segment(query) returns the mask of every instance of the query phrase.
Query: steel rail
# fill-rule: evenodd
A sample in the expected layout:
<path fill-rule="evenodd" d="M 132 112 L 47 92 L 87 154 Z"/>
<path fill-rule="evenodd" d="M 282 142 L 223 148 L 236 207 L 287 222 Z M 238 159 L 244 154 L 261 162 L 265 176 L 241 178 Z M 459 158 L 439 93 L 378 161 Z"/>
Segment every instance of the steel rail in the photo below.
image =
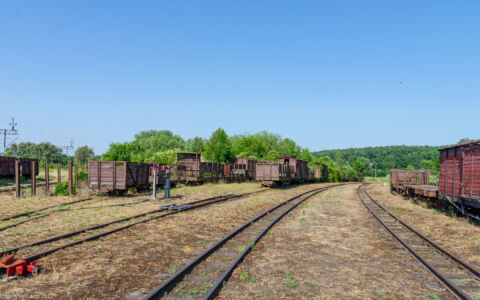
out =
<path fill-rule="evenodd" d="M 213 204 L 233 199 L 239 198 L 256 193 L 262 192 L 266 190 L 261 190 L 252 192 L 240 194 L 230 194 L 194 201 L 186 204 L 175 206 L 165 206 L 156 211 L 161 212 L 166 210 L 173 209 L 172 211 L 129 224 L 116 228 L 65 244 L 24 258 L 23 259 L 29 262 L 42 258 L 60 250 L 102 237 L 131 227 L 140 224 L 182 212 L 196 209 Z M 74 232 L 21 246 L 6 250 L 0 253 L 0 256 L 9 253 L 15 252 L 21 249 L 48 243 L 61 239 L 69 237 L 92 230 L 83 229 Z M 150 211 L 139 215 L 99 225 L 103 227 L 124 221 L 141 215 L 145 216 L 152 213 Z"/>
<path fill-rule="evenodd" d="M 410 246 L 385 223 L 368 205 L 361 196 L 361 191 L 363 191 L 366 195 L 365 186 L 369 184 L 365 184 L 357 187 L 357 196 L 367 209 L 387 231 L 401 244 L 421 263 L 440 281 L 458 298 L 464 300 L 473 300 L 469 295 L 440 272 L 433 266 L 428 262 L 416 251 Z M 415 233 L 417 232 L 410 229 L 410 227 L 406 227 Z"/>
<path fill-rule="evenodd" d="M 464 261 L 464 260 L 456 256 L 447 250 L 443 248 L 436 243 L 413 228 L 411 227 L 393 214 L 386 209 L 370 196 L 366 190 L 363 190 L 368 198 L 380 208 L 397 221 L 414 233 L 419 237 L 444 254 L 454 261 L 470 271 L 480 279 L 480 270 Z"/>
<path fill-rule="evenodd" d="M 0 232 L 5 230 L 11 228 L 27 223 L 34 220 L 52 215 L 54 213 L 60 212 L 64 212 L 78 210 L 83 210 L 101 208 L 115 207 L 119 207 L 119 206 L 123 207 L 144 203 L 150 201 L 155 201 L 157 200 L 148 199 L 144 199 L 144 200 L 136 202 L 126 203 L 116 204 L 101 206 L 84 207 L 76 208 L 66 208 L 64 209 L 60 208 L 45 214 L 37 215 L 30 216 L 30 218 L 16 223 L 5 226 L 0 228 Z"/>
<path fill-rule="evenodd" d="M 90 200 L 94 199 L 90 197 L 89 198 L 81 199 L 73 201 L 55 205 L 39 209 L 26 212 L 18 214 L 11 216 L 5 217 L 1 219 L 0 218 L 0 222 L 9 220 L 25 216 L 27 216 L 43 211 L 57 207 L 61 207 L 61 206 L 73 204 Z"/>
<path fill-rule="evenodd" d="M 174 288 L 187 275 L 198 265 L 234 237 L 254 223 L 272 212 L 285 205 L 305 195 L 310 194 L 304 199 L 300 201 L 283 213 L 275 218 L 255 239 L 254 242 L 255 243 L 268 232 L 270 228 L 288 213 L 304 201 L 317 194 L 328 189 L 340 185 L 331 185 L 331 186 L 314 189 L 295 196 L 279 204 L 255 217 L 228 234 L 221 240 L 190 262 L 173 276 L 167 280 L 146 297 L 145 299 L 159 299 Z M 247 246 L 245 250 L 237 258 L 222 275 L 216 283 L 208 292 L 204 299 L 210 299 L 215 296 L 222 287 L 233 271 L 236 267 L 251 250 L 251 246 Z"/>

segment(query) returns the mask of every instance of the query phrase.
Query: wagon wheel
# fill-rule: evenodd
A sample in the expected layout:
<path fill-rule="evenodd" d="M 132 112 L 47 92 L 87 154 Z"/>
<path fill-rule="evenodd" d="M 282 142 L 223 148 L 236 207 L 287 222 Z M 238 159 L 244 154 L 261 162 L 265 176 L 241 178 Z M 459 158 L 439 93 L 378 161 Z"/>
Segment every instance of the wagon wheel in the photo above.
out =
<path fill-rule="evenodd" d="M 281 180 L 282 184 L 287 185 L 289 185 L 291 181 L 291 179 L 289 178 L 282 178 Z"/>

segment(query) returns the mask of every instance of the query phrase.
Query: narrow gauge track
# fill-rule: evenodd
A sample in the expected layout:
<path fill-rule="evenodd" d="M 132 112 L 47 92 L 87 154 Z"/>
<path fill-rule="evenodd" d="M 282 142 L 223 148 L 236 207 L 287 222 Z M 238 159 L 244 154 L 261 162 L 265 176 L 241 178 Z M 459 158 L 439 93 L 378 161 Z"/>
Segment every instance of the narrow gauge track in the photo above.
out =
<path fill-rule="evenodd" d="M 230 194 L 203 199 L 180 205 L 171 205 L 163 206 L 158 209 L 110 222 L 101 224 L 42 240 L 26 244 L 9 249 L 0 252 L 0 257 L 6 254 L 16 253 L 20 250 L 50 243 L 69 238 L 74 238 L 71 242 L 35 253 L 23 258 L 27 263 L 49 255 L 57 251 L 89 241 L 97 239 L 102 237 L 131 227 L 139 224 L 144 223 L 181 212 L 196 209 L 217 203 L 238 198 L 265 191 L 266 189 L 263 190 L 240 194 Z M 110 226 L 116 224 L 133 220 L 144 217 L 144 219 L 137 221 L 128 223 L 125 225 L 102 232 L 98 232 L 98 229 Z M 79 235 L 84 234 L 88 234 L 95 230 L 96 234 L 80 238 Z"/>
<path fill-rule="evenodd" d="M 127 203 L 123 203 L 115 204 L 100 206 L 85 207 L 73 208 L 60 208 L 63 206 L 60 206 L 54 210 L 50 212 L 37 215 L 37 214 L 28 215 L 29 218 L 16 223 L 10 224 L 3 227 L 0 227 L 0 232 L 29 222 L 35 220 L 52 215 L 53 213 L 69 211 L 80 210 L 95 209 L 99 208 L 116 207 L 124 207 L 143 203 L 151 201 L 158 201 L 156 200 L 149 199 L 145 199 L 140 201 Z"/>
<path fill-rule="evenodd" d="M 193 295 L 200 293 L 204 294 L 204 299 L 211 299 L 215 298 L 219 291 L 224 285 L 236 267 L 255 246 L 258 241 L 281 219 L 287 214 L 303 202 L 317 194 L 328 189 L 340 185 L 332 185 L 327 187 L 319 188 L 306 192 L 300 194 L 287 200 L 264 212 L 244 224 L 225 236 L 224 238 L 207 250 L 166 281 L 149 295 L 144 299 L 159 299 L 162 297 L 176 299 L 180 296 Z M 234 249 L 238 249 L 238 245 L 241 245 L 243 250 L 239 256 Z"/>
<path fill-rule="evenodd" d="M 480 295 L 480 271 L 475 267 L 466 263 L 465 261 L 449 252 L 399 219 L 382 206 L 368 194 L 365 188 L 366 184 L 358 186 L 357 193 L 358 197 L 368 210 L 395 239 L 401 244 L 443 284 L 452 293 L 459 299 L 477 299 Z"/>
<path fill-rule="evenodd" d="M 94 199 L 90 197 L 86 198 L 80 199 L 77 200 L 59 204 L 46 207 L 35 210 L 29 211 L 6 217 L 0 219 L 0 222 L 7 221 L 9 220 L 27 216 L 30 216 L 46 210 L 61 207 L 67 205 L 69 205 L 87 201 Z"/>

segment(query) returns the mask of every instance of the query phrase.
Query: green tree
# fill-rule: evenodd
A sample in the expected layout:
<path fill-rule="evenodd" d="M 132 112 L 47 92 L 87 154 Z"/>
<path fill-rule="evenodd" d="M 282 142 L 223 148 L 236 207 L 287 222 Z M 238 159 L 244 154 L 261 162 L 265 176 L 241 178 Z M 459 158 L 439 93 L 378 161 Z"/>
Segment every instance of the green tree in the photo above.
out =
<path fill-rule="evenodd" d="M 48 162 L 66 164 L 69 158 L 69 157 L 62 153 L 62 149 L 53 145 L 48 142 L 44 142 L 37 144 L 30 142 L 22 142 L 17 145 L 16 143 L 12 144 L 6 149 L 5 153 L 9 156 L 21 157 L 38 159 L 42 163 Z"/>
<path fill-rule="evenodd" d="M 307 148 L 303 148 L 298 156 L 299 159 L 305 160 L 309 162 L 313 162 L 315 159 L 315 158 Z"/>
<path fill-rule="evenodd" d="M 144 147 L 137 142 L 132 142 L 130 143 L 126 142 L 124 143 L 112 143 L 108 151 L 101 156 L 101 160 L 106 161 L 120 161 L 141 162 L 145 162 L 145 151 Z"/>
<path fill-rule="evenodd" d="M 422 169 L 433 170 L 435 169 L 435 162 L 431 160 L 423 160 L 420 162 L 420 166 Z"/>
<path fill-rule="evenodd" d="M 171 131 L 167 130 L 150 130 L 148 131 L 143 131 L 135 135 L 135 141 L 138 145 L 142 147 L 145 157 L 149 157 L 153 156 L 157 152 L 161 152 L 174 149 L 183 149 L 185 145 L 183 138 L 178 135 L 174 135 Z"/>
<path fill-rule="evenodd" d="M 383 164 L 387 170 L 389 170 L 395 168 L 395 157 L 391 154 L 385 157 L 383 161 Z"/>
<path fill-rule="evenodd" d="M 367 158 L 361 157 L 359 158 L 357 158 L 355 162 L 353 164 L 353 170 L 359 173 L 363 176 L 369 168 L 370 166 L 370 162 Z"/>
<path fill-rule="evenodd" d="M 229 163 L 235 158 L 232 147 L 232 144 L 228 136 L 224 130 L 219 127 L 212 135 L 208 141 L 205 146 L 205 150 L 203 155 L 207 160 L 215 162 Z"/>
<path fill-rule="evenodd" d="M 279 142 L 278 146 L 278 150 L 280 157 L 290 156 L 291 157 L 295 157 L 295 158 L 299 156 L 301 150 L 300 146 L 296 145 L 296 143 L 292 140 L 288 138 L 286 138 Z"/>
<path fill-rule="evenodd" d="M 78 147 L 76 150 L 74 155 L 74 159 L 76 163 L 80 165 L 82 170 L 85 169 L 85 166 L 89 159 L 94 156 L 94 152 L 92 149 L 85 145 L 86 146 Z"/>
<path fill-rule="evenodd" d="M 169 150 L 160 152 L 156 152 L 153 156 L 148 158 L 148 162 L 155 162 L 161 164 L 169 164 L 171 165 L 176 163 L 177 152 L 180 152 L 180 149 L 173 149 Z"/>
<path fill-rule="evenodd" d="M 463 143 L 468 142 L 473 140 L 474 139 L 466 138 L 462 138 L 457 142 L 459 143 Z"/>
<path fill-rule="evenodd" d="M 192 152 L 201 153 L 204 151 L 205 147 L 205 141 L 203 138 L 199 137 L 195 137 L 192 139 L 190 139 L 186 141 L 185 146 L 185 151 Z"/>

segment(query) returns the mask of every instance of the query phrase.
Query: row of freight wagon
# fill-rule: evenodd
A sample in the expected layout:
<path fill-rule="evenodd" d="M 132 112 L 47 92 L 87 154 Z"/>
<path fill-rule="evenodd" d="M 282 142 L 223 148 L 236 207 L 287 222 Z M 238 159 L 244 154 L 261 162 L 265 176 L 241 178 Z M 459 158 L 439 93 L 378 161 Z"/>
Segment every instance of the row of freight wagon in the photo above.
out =
<path fill-rule="evenodd" d="M 206 182 L 224 181 L 229 182 L 261 181 L 263 186 L 272 186 L 281 184 L 300 183 L 316 181 L 326 181 L 328 173 L 328 167 L 322 164 L 320 168 L 307 167 L 307 161 L 288 157 L 281 158 L 277 163 L 266 162 L 245 158 L 237 158 L 230 164 L 206 162 L 202 161 L 200 153 L 186 152 L 177 153 L 177 164 L 173 166 L 162 166 L 152 163 L 140 163 L 120 161 L 88 161 L 88 184 L 91 189 L 97 189 L 103 191 L 125 191 L 131 187 L 140 190 L 148 188 L 153 181 L 153 170 L 157 170 L 157 184 L 161 186 L 165 183 L 166 173 L 170 173 L 172 184 L 180 183 L 189 184 L 200 184 Z"/>
<path fill-rule="evenodd" d="M 438 180 L 438 184 L 432 184 L 430 181 L 430 170 L 401 170 L 395 169 L 391 170 L 390 182 L 392 189 L 396 190 L 406 195 L 413 196 L 423 196 L 431 198 L 437 198 L 453 205 L 461 212 L 468 215 L 470 210 L 476 210 L 480 209 L 480 139 L 458 144 L 439 149 L 440 155 L 440 164 Z"/>

